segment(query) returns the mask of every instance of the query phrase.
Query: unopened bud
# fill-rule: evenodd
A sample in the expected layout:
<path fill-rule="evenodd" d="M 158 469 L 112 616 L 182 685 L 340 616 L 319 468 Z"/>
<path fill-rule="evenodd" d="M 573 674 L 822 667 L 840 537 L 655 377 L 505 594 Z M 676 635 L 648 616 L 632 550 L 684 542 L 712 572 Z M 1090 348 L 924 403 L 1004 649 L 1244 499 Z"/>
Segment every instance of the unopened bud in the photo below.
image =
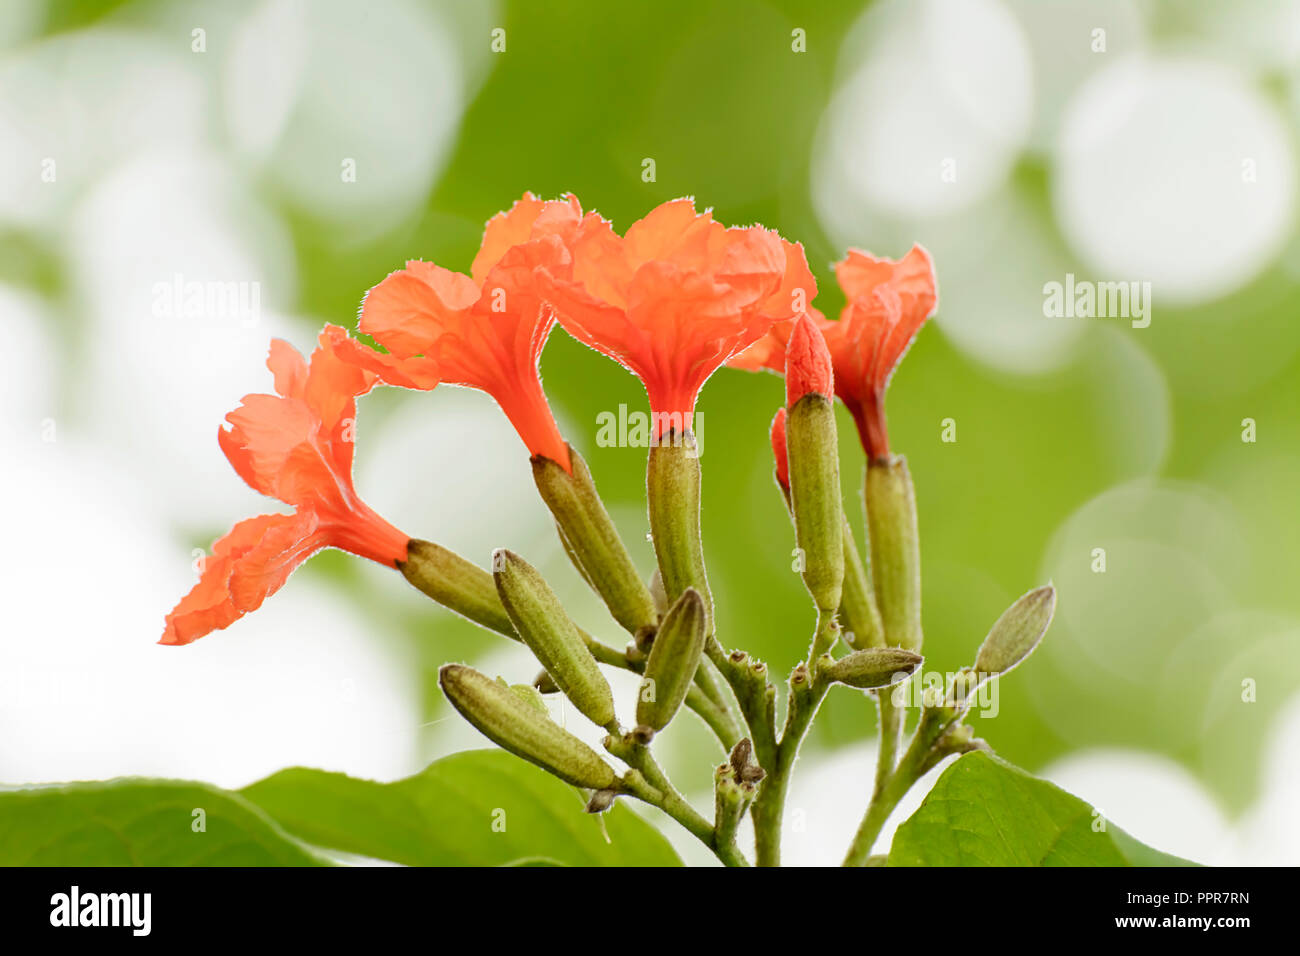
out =
<path fill-rule="evenodd" d="M 570 562 L 579 573 L 588 586 L 599 593 L 590 575 L 585 568 L 580 557 L 570 541 L 562 525 L 556 520 L 555 524 L 557 535 Z"/>
<path fill-rule="evenodd" d="M 477 729 L 499 746 L 539 766 L 573 785 L 595 790 L 616 789 L 617 781 L 614 771 L 598 754 L 575 736 L 556 725 L 550 718 L 538 714 L 532 705 L 524 701 L 509 687 L 467 666 L 449 663 L 440 669 L 440 683 L 449 701 Z"/>
<path fill-rule="evenodd" d="M 978 651 L 974 669 L 981 676 L 1003 674 L 1020 664 L 1038 645 L 1050 624 L 1055 610 L 1056 594 L 1054 586 L 1048 585 L 1028 592 L 1011 605 L 994 624 Z"/>
<path fill-rule="evenodd" d="M 654 693 L 639 695 L 636 711 L 637 723 L 657 731 L 667 725 L 682 704 L 692 684 L 701 659 L 706 637 L 705 627 L 706 615 L 702 598 L 694 588 L 687 588 L 665 616 L 655 636 L 644 673 L 643 686 L 651 687 Z"/>
<path fill-rule="evenodd" d="M 585 461 L 570 447 L 571 472 L 549 458 L 534 455 L 532 463 L 535 482 L 543 499 L 552 512 L 561 531 L 564 544 L 584 576 L 605 602 L 613 615 L 625 629 L 632 633 L 643 627 L 653 627 L 657 618 L 652 596 L 639 574 L 596 490 Z"/>
<path fill-rule="evenodd" d="M 916 653 L 899 648 L 868 648 L 853 652 L 823 667 L 820 672 L 827 679 L 861 689 L 875 689 L 891 686 L 906 679 L 921 665 L 923 658 Z"/>
<path fill-rule="evenodd" d="M 775 465 L 775 478 L 782 491 L 788 498 L 790 486 L 788 461 L 786 425 L 787 411 L 783 406 L 776 413 L 771 423 L 769 436 L 771 443 Z"/>
<path fill-rule="evenodd" d="M 440 604 L 482 626 L 516 640 L 518 636 L 501 602 L 491 574 L 448 549 L 427 541 L 412 539 L 408 544 L 407 560 L 398 563 L 398 568 L 412 585 Z"/>
<path fill-rule="evenodd" d="M 549 713 L 540 692 L 532 685 L 508 685 L 510 690 L 522 701 L 532 708 L 540 715 L 549 718 Z"/>
<path fill-rule="evenodd" d="M 794 320 L 787 345 L 785 379 L 786 385 L 787 407 L 791 408 L 808 394 L 818 394 L 828 399 L 834 398 L 832 359 L 822 334 L 809 316 L 804 312 Z"/>
<path fill-rule="evenodd" d="M 512 552 L 501 548 L 493 556 L 494 575 L 501 600 L 518 634 L 534 653 L 555 683 L 584 715 L 601 727 L 614 721 L 614 704 L 609 686 L 577 628 L 568 617 L 557 597 L 536 570 Z"/>
<path fill-rule="evenodd" d="M 879 647 L 886 644 L 872 580 L 870 563 L 864 560 L 856 544 L 851 526 L 846 518 L 843 524 L 843 544 L 845 568 L 840 614 L 845 628 L 845 640 L 852 648 Z"/>
<path fill-rule="evenodd" d="M 700 506 L 701 476 L 699 460 L 692 434 L 669 430 L 650 448 L 647 470 L 647 500 L 652 539 L 668 602 L 675 602 L 688 587 L 695 587 L 703 601 L 710 623 L 706 624 L 706 633 L 711 633 L 711 598 L 707 581 L 700 530 Z"/>
<path fill-rule="evenodd" d="M 785 425 L 790 494 L 797 544 L 804 554 L 803 579 L 819 610 L 834 615 L 840 605 L 845 567 L 841 498 L 835 418 L 832 404 L 833 388 L 830 376 L 830 357 L 823 338 L 810 319 L 803 315 L 794 325 L 786 355 L 787 413 Z"/>
<path fill-rule="evenodd" d="M 922 647 L 920 561 L 914 490 L 906 462 L 902 456 L 868 462 L 865 495 L 870 536 L 871 570 L 885 637 L 889 644 L 916 651 Z"/>

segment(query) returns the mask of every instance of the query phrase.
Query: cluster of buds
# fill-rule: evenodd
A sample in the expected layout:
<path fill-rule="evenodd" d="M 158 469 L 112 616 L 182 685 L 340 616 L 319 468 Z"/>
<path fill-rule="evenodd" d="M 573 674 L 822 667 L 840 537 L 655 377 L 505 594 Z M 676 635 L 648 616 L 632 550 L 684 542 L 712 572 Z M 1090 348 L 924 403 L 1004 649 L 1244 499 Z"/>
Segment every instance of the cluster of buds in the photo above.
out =
<path fill-rule="evenodd" d="M 884 744 L 902 726 L 888 690 L 921 666 L 921 595 L 915 494 L 905 460 L 889 452 L 883 397 L 892 372 L 937 302 L 930 257 L 918 247 L 896 262 L 853 250 L 835 270 L 848 302 L 839 320 L 827 319 L 811 305 L 818 291 L 801 246 L 763 227 L 725 227 L 686 199 L 664 203 L 621 234 L 571 196 L 549 202 L 528 195 L 489 222 L 468 275 L 414 259 L 366 294 L 358 326 L 379 348 L 328 325 L 309 361 L 278 340 L 268 357 L 276 394 L 247 395 L 217 437 L 232 466 L 253 488 L 293 508 L 240 522 L 215 545 L 196 585 L 167 617 L 162 644 L 187 644 L 259 608 L 311 554 L 332 546 L 395 568 L 420 592 L 478 625 L 526 645 L 544 668 L 533 684 L 512 685 L 455 662 L 442 667 L 439 682 L 452 706 L 494 743 L 589 793 L 588 810 L 600 813 L 622 794 L 656 805 L 704 841 L 727 864 L 747 862 L 733 842 L 741 818 L 753 814 L 758 863 L 776 863 L 782 802 L 797 748 L 829 686 L 873 692 L 881 706 L 882 757 L 876 796 L 897 788 L 904 765 Z M 409 537 L 363 503 L 352 484 L 357 399 L 379 383 L 424 391 L 455 384 L 488 392 L 512 423 L 529 454 L 534 481 L 569 559 L 628 637 L 623 651 L 578 628 L 540 572 L 509 549 L 496 550 L 487 569 L 433 542 Z M 771 431 L 777 483 L 790 511 L 803 579 L 818 620 L 808 656 L 792 672 L 784 728 L 776 732 L 776 691 L 765 664 L 724 648 L 708 580 L 700 526 L 701 472 L 693 428 L 698 392 L 723 365 L 784 374 L 787 395 Z M 561 434 L 543 390 L 537 363 L 555 325 L 636 374 L 648 394 L 653 433 L 647 465 L 647 510 L 657 568 L 646 580 L 609 516 L 585 461 Z M 971 670 L 917 721 L 926 738 L 923 762 L 972 741 L 959 725 L 965 696 L 980 681 L 1014 667 L 1042 636 L 1055 597 L 1050 588 L 1033 592 L 998 622 Z M 715 772 L 715 820 L 707 821 L 677 793 L 651 754 L 652 740 L 685 708 L 701 716 L 730 756 Z M 865 452 L 866 550 L 859 550 L 843 509 L 834 402 L 839 397 L 853 417 Z M 550 719 L 542 694 L 562 693 L 585 718 L 606 731 L 604 756 Z M 634 722 L 624 729 L 602 665 L 640 674 Z"/>

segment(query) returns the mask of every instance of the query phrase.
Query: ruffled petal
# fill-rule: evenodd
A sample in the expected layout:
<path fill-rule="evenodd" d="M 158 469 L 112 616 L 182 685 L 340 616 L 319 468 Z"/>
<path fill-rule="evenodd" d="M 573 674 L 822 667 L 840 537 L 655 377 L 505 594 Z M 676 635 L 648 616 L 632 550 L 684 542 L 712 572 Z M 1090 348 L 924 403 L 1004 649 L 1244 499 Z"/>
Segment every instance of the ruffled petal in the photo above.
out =
<path fill-rule="evenodd" d="M 258 609 L 265 599 L 280 589 L 294 570 L 328 543 L 317 516 L 309 512 L 300 512 L 266 528 L 260 540 L 250 549 L 233 560 L 231 565 L 228 587 L 232 605 L 241 615 Z"/>
<path fill-rule="evenodd" d="M 437 363 L 434 359 L 423 356 L 416 356 L 403 359 L 389 353 L 380 353 L 353 339 L 349 339 L 337 347 L 337 353 L 341 359 L 356 365 L 376 375 L 381 381 L 393 386 L 419 390 L 431 390 L 440 383 L 441 378 Z"/>
<path fill-rule="evenodd" d="M 320 335 L 317 349 L 313 352 L 303 397 L 319 424 L 319 428 L 333 440 L 338 440 L 339 433 L 354 424 L 356 412 L 355 398 L 367 393 L 375 384 L 377 377 L 374 373 L 344 360 L 338 352 L 349 338 L 345 330 L 338 326 L 327 325 Z"/>
<path fill-rule="evenodd" d="M 718 253 L 712 252 L 713 242 L 724 245 L 727 228 L 713 220 L 709 212 L 697 214 L 693 200 L 684 198 L 663 203 L 628 228 L 624 238 L 624 256 L 633 267 L 655 261 L 668 262 L 681 268 L 703 271 L 716 264 Z"/>
<path fill-rule="evenodd" d="M 275 392 L 284 397 L 300 397 L 307 379 L 308 367 L 301 354 L 289 343 L 280 339 L 272 339 L 266 364 L 273 375 Z"/>
<path fill-rule="evenodd" d="M 406 557 L 408 536 L 378 516 L 355 495 L 351 478 L 356 397 L 368 391 L 378 379 L 376 373 L 343 359 L 353 343 L 341 327 L 326 326 L 308 364 L 284 342 L 273 343 L 269 363 L 279 395 L 246 395 L 240 407 L 226 415 L 230 429 L 218 429 L 218 442 L 235 469 L 254 489 L 294 506 L 295 513 L 264 515 L 241 522 L 216 543 L 197 584 L 167 618 L 161 643 L 184 644 L 231 623 L 256 607 L 282 586 L 294 569 L 322 547 L 334 546 L 391 566 Z"/>
<path fill-rule="evenodd" d="M 660 431 L 666 417 L 689 422 L 699 389 L 718 367 L 762 338 L 779 318 L 792 314 L 778 303 L 790 301 L 796 284 L 812 279 L 787 263 L 787 245 L 773 232 L 760 227 L 728 228 L 713 220 L 709 213 L 697 214 L 692 201 L 684 199 L 662 204 L 629 228 L 621 239 L 605 220 L 587 217 L 571 242 L 573 265 L 571 282 L 546 272 L 551 289 L 546 294 L 560 322 L 574 337 L 620 362 L 643 380 Z M 781 295 L 788 276 L 790 291 Z"/>
<path fill-rule="evenodd" d="M 421 261 L 409 261 L 406 269 L 395 271 L 368 292 L 362 306 L 359 328 L 397 356 L 403 358 L 430 352 L 438 337 L 449 328 L 455 328 L 460 315 L 479 299 L 479 286 L 470 277 Z"/>
<path fill-rule="evenodd" d="M 938 302 L 932 258 L 917 244 L 899 261 L 877 258 L 858 250 L 850 250 L 845 260 L 836 265 L 836 274 L 848 300 L 840 320 L 822 329 L 833 358 L 837 393 L 854 416 L 867 454 L 877 458 L 888 455 L 888 439 L 884 411 L 884 396 L 893 373 L 925 321 L 932 315 Z"/>
<path fill-rule="evenodd" d="M 554 236 L 561 239 L 570 238 L 582 219 L 581 207 L 576 197 L 569 193 L 561 200 L 542 201 L 529 192 L 508 211 L 497 214 L 486 225 L 482 244 L 472 264 L 470 275 L 480 287 L 488 288 L 487 275 L 512 248 L 544 236 Z"/>
<path fill-rule="evenodd" d="M 244 397 L 240 407 L 227 414 L 226 419 L 232 427 L 219 436 L 219 441 L 232 465 L 251 487 L 262 493 L 274 496 L 277 482 L 287 459 L 300 444 L 310 440 L 317 427 L 317 422 L 306 402 L 300 399 L 261 394 L 251 394 Z"/>
<path fill-rule="evenodd" d="M 295 515 L 269 514 L 243 520 L 236 524 L 229 533 L 214 543 L 212 555 L 204 559 L 200 580 L 167 616 L 164 630 L 160 643 L 171 645 L 187 644 L 215 630 L 224 629 L 245 613 L 237 607 L 231 595 L 230 585 L 232 573 L 238 560 L 258 545 L 265 535 L 273 529 L 294 524 L 298 519 Z"/>

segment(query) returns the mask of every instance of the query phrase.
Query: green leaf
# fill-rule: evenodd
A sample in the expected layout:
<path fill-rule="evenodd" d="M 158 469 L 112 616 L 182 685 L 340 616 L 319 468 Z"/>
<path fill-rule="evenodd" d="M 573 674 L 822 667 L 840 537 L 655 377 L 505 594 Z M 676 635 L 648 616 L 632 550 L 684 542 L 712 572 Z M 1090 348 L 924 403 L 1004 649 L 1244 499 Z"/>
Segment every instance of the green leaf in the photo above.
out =
<path fill-rule="evenodd" d="M 668 842 L 654 827 L 621 805 L 600 816 L 586 814 L 580 792 L 523 761 L 499 750 L 480 750 L 455 754 L 437 761 L 418 774 L 388 784 L 323 771 L 299 768 L 284 770 L 243 790 L 243 795 L 262 808 L 290 832 L 309 843 L 339 851 L 411 865 L 509 865 L 542 860 L 551 865 L 614 866 L 673 866 L 681 864 Z"/>
<path fill-rule="evenodd" d="M 918 810 L 897 830 L 888 858 L 888 866 L 1190 866 L 1195 864 L 1145 846 L 1106 820 L 1086 802 L 995 757 L 979 752 L 963 756 L 946 769 Z"/>
<path fill-rule="evenodd" d="M 279 828 L 266 814 L 234 793 L 201 783 L 131 778 L 101 782 L 0 791 L 0 866 L 313 866 L 329 864 Z M 194 829 L 200 818 L 204 828 Z"/>

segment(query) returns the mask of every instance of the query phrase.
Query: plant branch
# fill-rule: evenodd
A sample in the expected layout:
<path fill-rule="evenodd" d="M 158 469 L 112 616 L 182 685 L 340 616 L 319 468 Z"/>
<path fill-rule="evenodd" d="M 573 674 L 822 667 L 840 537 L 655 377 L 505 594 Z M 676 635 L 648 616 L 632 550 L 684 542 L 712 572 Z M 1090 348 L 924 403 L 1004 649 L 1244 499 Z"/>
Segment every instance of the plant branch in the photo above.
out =
<path fill-rule="evenodd" d="M 801 663 L 793 671 L 790 680 L 785 722 L 771 766 L 763 764 L 767 774 L 751 812 L 755 828 L 756 863 L 760 866 L 779 866 L 782 821 L 789 783 L 800 746 L 830 684 L 818 675 L 823 655 L 835 643 L 839 630 L 833 614 L 819 614 L 817 626 L 810 650 L 810 662 Z"/>
<path fill-rule="evenodd" d="M 699 813 L 674 787 L 647 747 L 630 737 L 611 734 L 605 741 L 605 748 L 632 768 L 622 779 L 625 792 L 659 809 L 676 821 L 705 845 L 727 866 L 748 866 L 749 864 L 734 842 L 734 828 L 719 830 Z"/>
<path fill-rule="evenodd" d="M 877 782 L 875 791 L 844 860 L 843 866 L 864 866 L 870 864 L 872 848 L 888 818 L 902 798 L 914 784 L 947 755 L 969 749 L 972 745 L 968 734 L 953 733 L 961 714 L 951 707 L 926 707 L 922 711 L 920 720 L 907 749 L 894 769 Z"/>

